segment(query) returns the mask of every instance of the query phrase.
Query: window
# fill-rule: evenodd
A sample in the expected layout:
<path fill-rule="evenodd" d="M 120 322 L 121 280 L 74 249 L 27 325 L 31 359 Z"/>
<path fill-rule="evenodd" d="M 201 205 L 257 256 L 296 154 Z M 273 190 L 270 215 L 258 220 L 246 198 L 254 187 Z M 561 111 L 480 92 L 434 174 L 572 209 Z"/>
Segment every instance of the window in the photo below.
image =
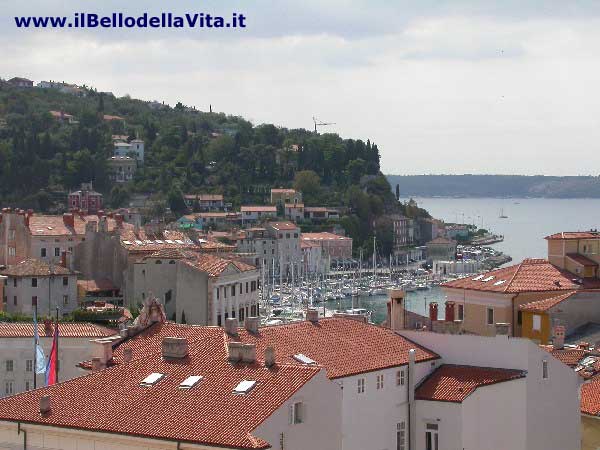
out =
<path fill-rule="evenodd" d="M 5 363 L 6 368 L 6 372 L 12 372 L 14 369 L 14 361 L 12 360 L 6 360 L 6 365 Z"/>
<path fill-rule="evenodd" d="M 246 295 L 249 291 L 249 284 L 247 281 L 245 284 L 245 289 Z"/>
<path fill-rule="evenodd" d="M 15 231 L 16 230 L 12 229 L 8 231 L 8 239 L 10 240 L 14 240 L 15 238 Z"/>
<path fill-rule="evenodd" d="M 396 437 L 397 442 L 396 443 L 396 450 L 405 450 L 406 429 L 406 425 L 404 421 L 397 424 Z"/>
<path fill-rule="evenodd" d="M 548 362 L 547 360 L 543 360 L 542 363 L 542 379 L 543 379 L 547 380 L 549 377 L 548 366 Z"/>
<path fill-rule="evenodd" d="M 518 325 L 522 325 L 522 311 L 518 311 L 517 316 L 517 321 Z"/>
<path fill-rule="evenodd" d="M 363 378 L 359 378 L 357 381 L 357 391 L 360 395 L 361 394 L 365 392 L 365 379 Z"/>
<path fill-rule="evenodd" d="M 38 285 L 37 280 L 38 282 L 37 278 L 32 278 L 31 281 L 31 287 L 37 287 Z"/>
<path fill-rule="evenodd" d="M 17 296 L 13 296 L 13 304 L 16 306 L 18 303 Z"/>
<path fill-rule="evenodd" d="M 303 423 L 304 419 L 303 403 L 301 402 L 295 402 L 290 408 L 291 417 L 290 418 L 290 423 L 295 425 Z"/>
<path fill-rule="evenodd" d="M 227 298 L 227 286 L 224 286 L 223 289 L 223 297 L 226 298 Z"/>
<path fill-rule="evenodd" d="M 59 257 L 60 255 L 60 249 L 59 247 L 55 247 L 54 250 L 54 255 L 55 257 Z"/>
<path fill-rule="evenodd" d="M 68 286 L 69 282 L 69 281 L 68 277 L 63 277 L 63 286 Z"/>
<path fill-rule="evenodd" d="M 232 297 L 236 295 L 236 287 L 237 286 L 233 285 L 231 287 L 231 293 Z"/>
<path fill-rule="evenodd" d="M 27 391 L 31 390 L 31 382 L 28 380 L 26 380 L 25 383 L 25 390 Z"/>
<path fill-rule="evenodd" d="M 156 260 L 155 264 L 162 264 L 162 261 L 160 260 Z"/>
<path fill-rule="evenodd" d="M 377 390 L 383 389 L 383 380 L 384 376 L 382 373 L 381 375 L 377 375 L 377 381 L 376 386 Z"/>
<path fill-rule="evenodd" d="M 17 287 L 17 278 L 13 278 L 13 287 Z"/>
<path fill-rule="evenodd" d="M 32 305 L 34 308 L 37 304 L 37 296 L 32 296 Z"/>
<path fill-rule="evenodd" d="M 534 314 L 532 318 L 533 322 L 532 323 L 532 329 L 535 331 L 540 331 L 541 329 L 541 316 L 536 314 Z"/>
<path fill-rule="evenodd" d="M 16 256 L 16 248 L 14 247 L 8 247 L 8 252 L 9 256 Z"/>
<path fill-rule="evenodd" d="M 220 297 L 220 291 L 219 287 L 217 287 L 216 292 L 217 296 L 216 294 L 217 301 Z"/>
<path fill-rule="evenodd" d="M 40 253 L 41 257 L 44 258 L 47 256 L 47 249 L 45 248 L 41 248 Z"/>
<path fill-rule="evenodd" d="M 403 386 L 405 383 L 405 374 L 404 370 L 398 370 L 396 376 L 396 382 L 397 386 Z"/>
<path fill-rule="evenodd" d="M 426 450 L 439 450 L 438 426 L 437 424 L 426 424 Z"/>
<path fill-rule="evenodd" d="M 63 306 L 68 306 L 69 304 L 69 296 L 67 295 L 63 295 Z"/>
<path fill-rule="evenodd" d="M 5 394 L 8 395 L 12 395 L 13 393 L 13 387 L 14 389 L 13 381 L 6 381 L 5 384 Z"/>
<path fill-rule="evenodd" d="M 464 305 L 460 304 L 458 306 L 458 320 L 463 321 L 464 319 Z"/>
<path fill-rule="evenodd" d="M 494 323 L 494 312 L 493 308 L 488 308 L 487 311 L 487 324 L 489 325 L 493 325 Z"/>
<path fill-rule="evenodd" d="M 26 372 L 32 372 L 33 370 L 33 360 L 26 360 Z"/>

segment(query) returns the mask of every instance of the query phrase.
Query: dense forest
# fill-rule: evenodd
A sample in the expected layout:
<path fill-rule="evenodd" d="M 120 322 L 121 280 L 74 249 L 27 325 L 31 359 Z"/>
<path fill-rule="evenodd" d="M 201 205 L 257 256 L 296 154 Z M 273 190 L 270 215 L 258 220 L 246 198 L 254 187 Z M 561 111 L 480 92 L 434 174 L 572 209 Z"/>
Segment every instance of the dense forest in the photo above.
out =
<path fill-rule="evenodd" d="M 136 193 L 151 194 L 177 215 L 184 212 L 182 193 L 222 193 L 233 206 L 267 203 L 271 187 L 294 187 L 302 191 L 306 206 L 343 206 L 348 211 L 339 224 L 356 240 L 356 249 L 368 244 L 373 233 L 379 233 L 386 246 L 392 245 L 389 226 L 382 217 L 389 213 L 427 214 L 422 210 L 399 203 L 380 171 L 380 155 L 376 144 L 367 141 L 344 139 L 335 134 L 319 134 L 303 129 L 287 129 L 268 124 L 255 126 L 244 118 L 209 112 L 202 112 L 178 102 L 175 107 L 123 97 L 119 98 L 87 88 L 85 96 L 66 95 L 53 89 L 16 89 L 0 82 L 0 200 L 3 205 L 57 212 L 65 208 L 66 192 L 92 180 L 95 189 L 103 193 L 107 206 L 114 208 L 128 205 L 129 198 Z M 133 182 L 117 185 L 111 184 L 106 160 L 113 152 L 112 135 L 124 135 L 145 140 L 145 163 L 137 169 Z M 76 123 L 58 120 L 49 111 L 58 111 L 74 116 Z M 105 115 L 116 116 L 124 120 L 106 120 Z"/>
<path fill-rule="evenodd" d="M 394 186 L 398 186 L 402 197 L 417 196 L 477 197 L 515 197 L 570 198 L 600 198 L 600 177 L 586 176 L 567 176 L 563 177 L 549 176 L 490 175 L 417 175 L 413 176 L 387 175 L 388 181 Z"/>

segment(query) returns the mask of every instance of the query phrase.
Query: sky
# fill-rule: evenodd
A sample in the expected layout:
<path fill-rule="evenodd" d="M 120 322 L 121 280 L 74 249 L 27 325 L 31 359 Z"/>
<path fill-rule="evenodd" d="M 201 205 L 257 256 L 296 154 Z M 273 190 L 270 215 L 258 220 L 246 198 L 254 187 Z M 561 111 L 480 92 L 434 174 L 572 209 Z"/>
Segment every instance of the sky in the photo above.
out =
<path fill-rule="evenodd" d="M 393 0 L 174 0 L 105 0 L 101 2 L 86 0 L 0 0 L 0 77 L 23 76 L 37 81 L 50 79 L 89 85 L 116 95 L 188 105 L 243 116 L 256 124 L 269 123 L 290 128 L 313 128 L 312 117 L 336 124 L 321 128 L 346 138 L 369 139 L 379 145 L 384 174 L 460 174 L 464 173 L 574 175 L 600 175 L 600 2 L 595 1 L 519 0 Z M 134 15 L 164 12 L 200 12 L 229 15 L 234 11 L 246 15 L 247 28 L 215 30 L 27 30 L 15 28 L 14 15 L 71 15 L 75 12 L 109 14 L 116 11 Z"/>

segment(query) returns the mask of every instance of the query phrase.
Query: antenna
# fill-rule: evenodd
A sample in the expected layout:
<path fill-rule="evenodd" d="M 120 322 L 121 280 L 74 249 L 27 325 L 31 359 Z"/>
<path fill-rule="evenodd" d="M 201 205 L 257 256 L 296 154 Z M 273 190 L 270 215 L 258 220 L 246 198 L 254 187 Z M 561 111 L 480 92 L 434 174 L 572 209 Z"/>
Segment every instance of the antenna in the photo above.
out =
<path fill-rule="evenodd" d="M 320 121 L 320 120 L 313 116 L 314 128 L 314 132 L 316 133 L 318 132 L 317 127 L 320 126 L 325 126 L 336 125 L 336 123 L 328 123 Z"/>

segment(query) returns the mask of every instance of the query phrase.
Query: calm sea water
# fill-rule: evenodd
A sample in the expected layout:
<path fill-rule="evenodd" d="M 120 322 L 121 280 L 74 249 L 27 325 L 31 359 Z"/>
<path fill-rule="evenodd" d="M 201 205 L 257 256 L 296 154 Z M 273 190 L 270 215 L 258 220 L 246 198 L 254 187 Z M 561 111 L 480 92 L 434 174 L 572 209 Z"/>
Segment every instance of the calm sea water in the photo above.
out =
<path fill-rule="evenodd" d="M 557 232 L 566 231 L 582 231 L 600 227 L 600 199 L 513 199 L 479 198 L 458 199 L 450 198 L 415 198 L 419 205 L 428 210 L 433 217 L 449 222 L 470 223 L 504 236 L 504 242 L 492 246 L 511 256 L 514 264 L 531 257 L 542 258 L 547 257 L 547 245 L 544 237 Z M 441 288 L 435 287 L 429 290 L 407 293 L 407 306 L 410 310 L 426 315 L 430 301 L 444 301 Z M 372 296 L 359 298 L 359 306 L 373 311 L 372 322 L 379 323 L 385 319 L 387 296 Z M 351 300 L 343 300 L 342 308 L 351 308 Z M 503 219 L 498 218 L 502 210 L 509 218 Z"/>

